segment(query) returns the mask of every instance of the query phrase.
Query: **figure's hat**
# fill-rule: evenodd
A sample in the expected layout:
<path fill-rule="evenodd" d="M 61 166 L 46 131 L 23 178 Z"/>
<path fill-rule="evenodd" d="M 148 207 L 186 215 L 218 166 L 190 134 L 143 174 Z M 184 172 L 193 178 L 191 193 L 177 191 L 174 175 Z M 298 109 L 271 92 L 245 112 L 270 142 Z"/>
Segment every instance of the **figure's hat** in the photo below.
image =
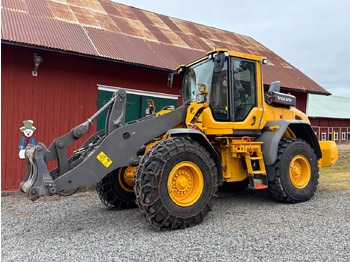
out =
<path fill-rule="evenodd" d="M 28 129 L 34 132 L 37 129 L 33 126 L 33 122 L 35 121 L 31 120 L 24 120 L 23 122 L 24 126 L 20 128 L 20 131 L 23 132 Z"/>

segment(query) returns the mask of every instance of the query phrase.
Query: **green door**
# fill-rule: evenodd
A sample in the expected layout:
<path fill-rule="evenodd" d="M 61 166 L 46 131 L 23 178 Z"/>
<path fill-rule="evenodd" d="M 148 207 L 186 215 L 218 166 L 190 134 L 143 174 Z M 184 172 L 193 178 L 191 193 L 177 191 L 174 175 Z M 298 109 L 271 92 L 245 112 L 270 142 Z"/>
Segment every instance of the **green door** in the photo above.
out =
<path fill-rule="evenodd" d="M 101 90 L 98 90 L 98 109 L 99 109 L 112 98 L 113 92 Z M 98 119 L 97 122 L 97 130 L 99 131 L 105 128 L 105 123 L 107 112 L 106 110 Z"/>
<path fill-rule="evenodd" d="M 147 99 L 151 99 L 154 101 L 156 108 L 156 112 L 159 112 L 163 107 L 172 105 L 176 108 L 178 103 L 177 99 L 155 97 L 147 96 L 132 94 L 127 94 L 127 100 L 126 113 L 125 122 L 127 122 L 138 119 L 145 116 L 145 110 L 147 106 Z M 99 109 L 112 98 L 113 92 L 111 91 L 98 90 L 98 109 Z M 97 130 L 101 130 L 105 128 L 105 124 L 106 116 L 107 112 L 104 112 L 99 118 L 97 122 Z"/>

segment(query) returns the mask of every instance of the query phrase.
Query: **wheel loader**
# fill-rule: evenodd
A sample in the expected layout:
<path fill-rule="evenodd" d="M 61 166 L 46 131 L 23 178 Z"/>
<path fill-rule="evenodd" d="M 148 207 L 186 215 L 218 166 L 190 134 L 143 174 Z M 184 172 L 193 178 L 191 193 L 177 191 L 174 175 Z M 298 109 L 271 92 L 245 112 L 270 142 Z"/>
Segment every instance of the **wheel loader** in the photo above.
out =
<path fill-rule="evenodd" d="M 170 86 L 175 73 L 183 78 L 182 91 L 182 104 L 179 108 L 167 107 L 156 113 L 152 102 L 146 110 L 150 114 L 140 119 L 125 123 L 126 101 L 126 90 L 119 89 L 101 109 L 85 122 L 75 127 L 68 133 L 54 140 L 48 149 L 43 143 L 27 146 L 25 153 L 28 169 L 20 188 L 33 201 L 42 196 L 60 194 L 85 186 L 97 184 L 96 188 L 99 198 L 109 207 L 120 209 L 133 207 L 137 205 L 149 224 L 158 230 L 168 230 L 189 227 L 201 223 L 211 209 L 211 200 L 221 186 L 242 183 L 253 190 L 266 189 L 274 199 L 288 203 L 295 203 L 309 200 L 315 193 L 319 176 L 319 167 L 334 165 L 338 157 L 337 147 L 333 141 L 318 142 L 307 117 L 304 113 L 295 108 L 296 98 L 289 94 L 281 93 L 279 81 L 272 83 L 266 93 L 264 91 L 262 65 L 267 62 L 266 58 L 222 49 L 218 49 L 208 53 L 203 57 L 191 63 L 178 67 L 169 77 Z M 93 123 L 104 111 L 108 111 L 104 130 L 91 135 L 68 159 L 67 149 L 71 144 L 82 137 Z M 47 167 L 49 160 L 57 163 L 56 168 L 48 171 Z"/>

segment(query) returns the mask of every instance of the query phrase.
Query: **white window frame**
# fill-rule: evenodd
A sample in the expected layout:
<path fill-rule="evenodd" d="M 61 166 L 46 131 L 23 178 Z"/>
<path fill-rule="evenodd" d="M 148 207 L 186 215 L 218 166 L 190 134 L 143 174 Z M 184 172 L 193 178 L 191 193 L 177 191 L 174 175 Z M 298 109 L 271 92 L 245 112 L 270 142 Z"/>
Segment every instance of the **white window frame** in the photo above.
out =
<path fill-rule="evenodd" d="M 337 140 L 338 142 L 338 132 L 335 132 L 334 138 L 336 142 Z"/>
<path fill-rule="evenodd" d="M 326 141 L 327 135 L 326 137 L 326 132 L 322 132 L 322 141 Z"/>
<path fill-rule="evenodd" d="M 178 100 L 180 96 L 180 95 L 169 94 L 165 93 L 156 92 L 140 90 L 136 89 L 123 88 L 119 87 L 109 86 L 105 85 L 97 84 L 98 88 L 98 90 L 114 92 L 120 89 L 124 89 L 125 90 L 127 94 L 132 94 L 146 96 L 161 98 Z"/>
<path fill-rule="evenodd" d="M 342 132 L 342 140 L 346 140 L 346 132 Z"/>

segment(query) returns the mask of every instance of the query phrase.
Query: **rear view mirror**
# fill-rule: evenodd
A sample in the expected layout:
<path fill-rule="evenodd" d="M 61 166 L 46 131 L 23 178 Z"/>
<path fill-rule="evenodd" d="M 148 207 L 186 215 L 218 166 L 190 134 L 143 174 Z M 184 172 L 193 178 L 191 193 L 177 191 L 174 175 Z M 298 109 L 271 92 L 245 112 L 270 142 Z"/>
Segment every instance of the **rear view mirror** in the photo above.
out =
<path fill-rule="evenodd" d="M 225 62 L 225 53 L 221 53 L 223 52 L 219 53 L 216 53 L 214 57 L 214 72 L 221 72 Z"/>
<path fill-rule="evenodd" d="M 279 92 L 280 90 L 280 81 L 274 81 L 276 82 L 272 82 L 269 88 L 268 92 L 273 92 L 271 91 Z"/>

